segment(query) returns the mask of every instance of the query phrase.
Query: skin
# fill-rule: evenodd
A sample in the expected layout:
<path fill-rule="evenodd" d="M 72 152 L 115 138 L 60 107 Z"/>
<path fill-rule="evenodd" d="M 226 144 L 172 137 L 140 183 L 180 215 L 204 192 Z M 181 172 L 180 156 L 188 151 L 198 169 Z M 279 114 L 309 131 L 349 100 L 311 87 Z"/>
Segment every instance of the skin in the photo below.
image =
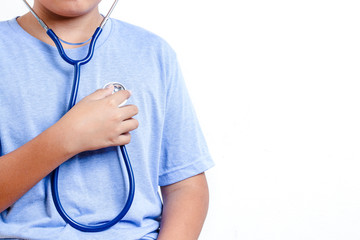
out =
<path fill-rule="evenodd" d="M 174 184 L 163 187 L 161 187 L 161 191 L 164 203 L 160 232 L 157 240 L 194 240 L 198 239 L 200 233 L 207 214 L 209 201 L 209 193 L 206 178 L 204 173 L 192 177 Z"/>
<path fill-rule="evenodd" d="M 130 91 L 120 91 L 111 95 L 112 88 L 99 90 L 83 99 L 77 104 L 55 124 L 21 147 L 10 153 L 0 157 L 0 208 L 0 213 L 11 205 L 54 169 L 73 156 L 83 151 L 92 150 L 110 146 L 124 145 L 130 142 L 131 137 L 129 132 L 137 128 L 139 123 L 133 118 L 138 112 L 137 106 L 129 105 L 118 108 L 117 106 L 130 96 Z M 208 207 L 209 196 L 206 178 L 203 173 L 174 184 L 161 187 L 164 204 L 160 233 L 158 239 L 187 240 L 197 239 L 199 235 L 205 219 Z M 90 38 L 103 19 L 98 10 L 98 4 L 101 0 L 35 0 L 33 8 L 43 21 L 61 38 L 70 42 L 82 42 Z M 50 45 L 54 45 L 43 29 L 29 12 L 28 13 L 17 19 L 21 27 L 31 35 Z M 65 48 L 75 47 L 64 45 Z"/>

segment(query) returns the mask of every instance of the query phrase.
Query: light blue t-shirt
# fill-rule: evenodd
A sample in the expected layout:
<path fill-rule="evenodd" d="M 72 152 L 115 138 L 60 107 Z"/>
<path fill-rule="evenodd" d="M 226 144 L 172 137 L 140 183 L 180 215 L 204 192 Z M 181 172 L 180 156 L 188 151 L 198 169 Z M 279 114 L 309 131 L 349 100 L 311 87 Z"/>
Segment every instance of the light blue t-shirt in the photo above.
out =
<path fill-rule="evenodd" d="M 198 174 L 213 166 L 207 147 L 190 100 L 177 62 L 176 55 L 166 42 L 154 34 L 135 26 L 117 20 L 111 19 L 107 24 L 97 43 L 93 59 L 82 68 L 78 99 L 79 100 L 110 82 L 120 82 L 133 93 L 128 103 L 138 105 L 139 113 L 136 117 L 140 124 L 139 128 L 132 132 L 132 142 L 126 146 L 133 166 L 136 184 L 135 196 L 132 207 L 122 221 L 106 231 L 97 233 L 85 233 L 77 230 L 65 223 L 56 210 L 52 200 L 49 177 L 44 178 L 14 204 L 0 215 L 0 239 L 61 239 L 68 240 L 101 239 L 112 240 L 157 239 L 162 209 L 162 204 L 157 187 L 168 185 Z M 73 67 L 61 59 L 56 48 L 46 44 L 31 36 L 20 27 L 15 19 L 0 23 L 0 67 L 0 154 L 4 155 L 18 148 L 58 121 L 64 114 L 69 98 L 73 75 Z M 113 219 L 123 207 L 128 194 L 127 177 L 123 164 L 119 162 L 114 148 L 108 148 L 90 152 L 84 152 L 60 166 L 59 186 L 60 198 L 64 207 L 70 216 L 79 222 L 86 224 L 95 224 Z M 87 51 L 86 47 L 66 50 L 69 55 L 76 59 L 83 58 Z"/>

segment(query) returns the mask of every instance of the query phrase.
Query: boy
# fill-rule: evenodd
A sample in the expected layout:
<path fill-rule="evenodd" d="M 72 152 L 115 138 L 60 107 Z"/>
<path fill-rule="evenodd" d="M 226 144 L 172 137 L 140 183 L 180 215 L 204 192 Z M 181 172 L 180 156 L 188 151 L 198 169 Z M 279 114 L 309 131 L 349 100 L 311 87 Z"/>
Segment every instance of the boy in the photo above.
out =
<path fill-rule="evenodd" d="M 0 153 L 0 238 L 21 239 L 161 239 L 197 239 L 206 215 L 208 204 L 208 191 L 204 171 L 213 165 L 184 85 L 174 52 L 162 39 L 142 29 L 113 19 L 109 20 L 98 40 L 93 59 L 83 67 L 78 96 L 81 100 L 66 114 L 65 109 L 69 97 L 72 80 L 72 67 L 61 59 L 53 43 L 32 15 L 28 14 L 0 24 L 0 31 L 8 33 L 0 38 L 0 103 Z M 35 0 L 33 9 L 41 18 L 61 39 L 74 43 L 86 41 L 103 19 L 98 10 L 99 0 Z M 136 186 L 135 197 L 131 208 L 123 220 L 104 232 L 87 233 L 76 230 L 64 222 L 53 205 L 48 174 L 60 164 L 59 191 L 62 202 L 69 215 L 79 222 L 94 225 L 111 220 L 122 208 L 127 196 L 126 176 L 119 165 L 114 147 L 126 143 L 134 171 Z M 118 108 L 119 104 L 131 96 L 129 91 L 120 91 L 112 95 L 112 88 L 97 90 L 109 82 L 120 82 L 133 92 L 128 105 Z M 75 59 L 81 59 L 87 52 L 87 46 L 77 47 L 65 44 L 67 53 Z M 163 205 L 158 194 L 159 185 L 163 199 Z"/>

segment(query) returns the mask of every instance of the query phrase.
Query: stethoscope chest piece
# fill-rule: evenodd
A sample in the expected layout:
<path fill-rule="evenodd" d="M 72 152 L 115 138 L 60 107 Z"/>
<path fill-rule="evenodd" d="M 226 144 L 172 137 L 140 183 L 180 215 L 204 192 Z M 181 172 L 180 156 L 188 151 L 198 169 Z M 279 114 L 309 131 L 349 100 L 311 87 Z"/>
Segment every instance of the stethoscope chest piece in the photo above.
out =
<path fill-rule="evenodd" d="M 109 87 L 112 86 L 114 87 L 113 94 L 121 90 L 126 90 L 125 86 L 118 82 L 110 82 L 106 84 L 105 85 L 103 88 L 104 89 Z M 125 100 L 125 101 L 121 103 L 118 107 L 120 107 L 126 104 L 127 100 Z"/>
<path fill-rule="evenodd" d="M 103 87 L 104 89 L 110 87 L 111 85 L 114 86 L 114 90 L 113 93 L 117 92 L 121 90 L 126 90 L 126 88 L 121 83 L 115 82 L 110 82 L 108 83 Z"/>

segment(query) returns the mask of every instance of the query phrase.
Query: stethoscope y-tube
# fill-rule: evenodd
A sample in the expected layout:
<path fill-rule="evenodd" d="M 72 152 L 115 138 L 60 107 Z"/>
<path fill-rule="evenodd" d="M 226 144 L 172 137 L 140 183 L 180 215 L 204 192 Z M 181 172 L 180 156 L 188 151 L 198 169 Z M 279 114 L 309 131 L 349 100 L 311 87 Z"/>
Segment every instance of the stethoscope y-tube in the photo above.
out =
<path fill-rule="evenodd" d="M 126 148 L 125 146 L 117 146 L 117 155 L 120 162 L 122 157 L 128 174 L 129 188 L 128 198 L 123 208 L 117 216 L 113 219 L 104 223 L 96 225 L 87 225 L 77 222 L 68 215 L 62 205 L 60 200 L 58 188 L 58 183 L 59 167 L 54 170 L 51 175 L 51 190 L 54 204 L 58 212 L 65 222 L 66 222 L 74 228 L 86 232 L 96 232 L 103 231 L 111 227 L 120 221 L 126 214 L 129 210 L 133 201 L 135 190 L 135 181 L 133 172 Z M 40 19 L 31 7 L 26 0 L 23 0 L 31 12 L 46 31 L 49 36 L 54 42 L 61 57 L 68 63 L 74 66 L 74 78 L 67 110 L 68 112 L 76 103 L 80 79 L 80 74 L 81 66 L 89 62 L 93 56 L 96 43 L 111 13 L 119 0 L 115 0 L 108 13 L 100 25 L 95 31 L 90 42 L 87 56 L 80 60 L 74 60 L 67 56 L 61 43 L 58 36 Z"/>

